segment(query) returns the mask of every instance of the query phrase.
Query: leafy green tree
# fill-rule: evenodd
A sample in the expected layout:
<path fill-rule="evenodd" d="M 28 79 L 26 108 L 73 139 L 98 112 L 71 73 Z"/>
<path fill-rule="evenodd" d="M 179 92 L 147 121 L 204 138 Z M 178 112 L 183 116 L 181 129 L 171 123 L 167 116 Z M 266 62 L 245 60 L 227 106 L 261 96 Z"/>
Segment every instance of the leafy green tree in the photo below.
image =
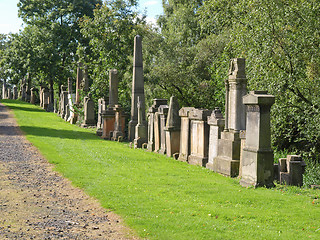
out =
<path fill-rule="evenodd" d="M 119 76 L 119 96 L 121 104 L 128 108 L 130 93 L 130 89 L 129 85 L 131 73 L 131 66 L 133 51 L 134 36 L 144 32 L 144 16 L 140 17 L 136 9 L 137 1 L 107 0 L 101 7 L 96 9 L 92 18 L 87 16 L 83 18 L 80 24 L 81 28 L 81 32 L 89 41 L 89 48 L 79 45 L 78 52 L 82 61 L 89 67 L 91 78 L 94 79 L 91 90 L 96 98 L 105 97 L 108 90 L 108 70 L 117 68 Z"/>

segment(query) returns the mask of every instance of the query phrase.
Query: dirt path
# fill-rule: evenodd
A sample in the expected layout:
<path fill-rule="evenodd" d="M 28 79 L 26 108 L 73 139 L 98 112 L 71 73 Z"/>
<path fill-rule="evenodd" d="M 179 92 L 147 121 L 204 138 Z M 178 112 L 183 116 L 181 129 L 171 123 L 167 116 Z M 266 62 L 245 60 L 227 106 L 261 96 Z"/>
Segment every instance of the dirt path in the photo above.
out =
<path fill-rule="evenodd" d="M 89 197 L 80 190 L 72 186 L 70 182 L 62 177 L 57 173 L 52 171 L 52 167 L 25 138 L 17 126 L 16 122 L 11 113 L 0 102 L 0 239 L 117 239 L 134 239 L 132 231 L 122 225 L 120 217 L 102 208 L 97 201 Z"/>

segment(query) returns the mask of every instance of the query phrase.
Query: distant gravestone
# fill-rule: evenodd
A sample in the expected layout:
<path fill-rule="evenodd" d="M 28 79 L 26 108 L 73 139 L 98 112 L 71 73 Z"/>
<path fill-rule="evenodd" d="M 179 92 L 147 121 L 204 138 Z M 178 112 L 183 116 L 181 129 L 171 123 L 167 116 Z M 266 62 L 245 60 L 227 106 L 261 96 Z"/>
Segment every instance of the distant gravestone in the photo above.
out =
<path fill-rule="evenodd" d="M 96 125 L 95 118 L 94 102 L 93 101 L 91 97 L 91 94 L 88 95 L 88 96 L 84 98 L 84 120 L 82 124 L 80 125 L 83 127 L 93 126 Z"/>
<path fill-rule="evenodd" d="M 215 108 L 215 109 L 212 113 L 208 118 L 208 123 L 210 127 L 209 143 L 208 162 L 206 165 L 206 168 L 213 170 L 214 159 L 217 157 L 218 153 L 218 140 L 221 139 L 221 133 L 224 129 L 225 121 L 221 112 L 219 108 Z"/>
<path fill-rule="evenodd" d="M 102 136 L 103 130 L 103 121 L 102 114 L 105 110 L 106 112 L 106 102 L 104 98 L 100 98 L 98 101 L 98 114 L 97 129 L 96 133 L 98 136 Z"/>
<path fill-rule="evenodd" d="M 16 99 L 14 100 L 18 99 L 18 95 L 17 88 L 15 85 L 13 88 L 13 99 Z"/>
<path fill-rule="evenodd" d="M 159 137 L 159 133 L 156 134 L 156 130 L 157 132 L 159 128 L 158 126 L 156 129 L 155 125 L 158 124 L 158 121 L 155 121 L 155 115 L 157 111 L 159 106 L 165 104 L 165 105 L 167 104 L 167 100 L 165 99 L 154 99 L 153 101 L 153 105 L 149 108 L 148 113 L 148 139 L 147 150 L 150 151 L 154 151 L 155 149 L 155 135 L 157 135 L 157 137 Z M 159 146 L 158 149 L 159 151 Z"/>
<path fill-rule="evenodd" d="M 167 120 L 167 116 L 169 108 L 168 105 L 160 105 L 158 109 L 159 119 L 159 124 L 160 142 L 160 148 L 158 152 L 161 154 L 165 154 L 166 152 L 166 135 L 165 128 Z"/>
<path fill-rule="evenodd" d="M 141 148 L 143 144 L 147 143 L 147 128 L 143 120 L 142 105 L 142 100 L 141 102 L 139 96 L 138 99 L 137 106 L 138 112 L 138 122 L 135 128 L 135 135 L 134 144 L 134 148 Z"/>
<path fill-rule="evenodd" d="M 209 134 L 209 126 L 207 122 L 207 118 L 212 112 L 211 110 L 201 109 L 195 109 L 191 111 L 189 117 L 191 121 L 190 124 L 190 154 L 188 158 L 188 163 L 195 165 L 203 166 L 205 167 L 208 161 Z"/>
<path fill-rule="evenodd" d="M 179 108 L 180 110 L 179 104 L 176 98 L 177 97 L 171 96 L 170 101 L 168 112 L 167 120 L 165 128 L 164 128 L 166 136 L 166 152 L 167 156 L 171 157 L 175 154 L 179 154 L 180 142 L 180 131 L 181 125 L 179 113 Z"/>
<path fill-rule="evenodd" d="M 190 154 L 190 122 L 189 115 L 191 111 L 195 110 L 195 108 L 193 107 L 184 107 L 179 110 L 179 115 L 181 119 L 181 124 L 180 141 L 180 145 L 179 149 L 180 149 L 178 160 L 186 162 L 188 161 L 188 157 Z"/>
<path fill-rule="evenodd" d="M 35 104 L 36 102 L 36 96 L 35 92 L 36 94 L 36 89 L 35 88 L 31 88 L 30 90 L 31 94 L 30 101 L 31 104 Z"/>

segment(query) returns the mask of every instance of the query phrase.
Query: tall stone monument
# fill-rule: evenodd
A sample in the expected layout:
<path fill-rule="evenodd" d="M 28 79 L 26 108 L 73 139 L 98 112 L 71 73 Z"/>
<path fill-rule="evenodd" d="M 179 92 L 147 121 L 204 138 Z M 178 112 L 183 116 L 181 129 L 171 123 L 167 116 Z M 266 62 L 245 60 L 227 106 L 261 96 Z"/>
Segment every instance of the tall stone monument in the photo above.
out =
<path fill-rule="evenodd" d="M 6 99 L 7 97 L 7 86 L 5 80 L 3 81 L 2 92 L 2 99 Z"/>
<path fill-rule="evenodd" d="M 105 110 L 106 112 L 106 102 L 104 98 L 100 98 L 98 101 L 98 112 L 97 129 L 96 133 L 98 136 L 102 136 L 103 130 L 103 120 L 102 115 Z"/>
<path fill-rule="evenodd" d="M 179 104 L 176 98 L 177 97 L 172 96 L 170 99 L 168 114 L 167 119 L 166 126 L 164 129 L 166 133 L 166 150 L 167 156 L 171 157 L 174 154 L 179 154 L 180 142 L 180 131 L 181 123 L 179 113 L 179 108 L 180 110 Z"/>
<path fill-rule="evenodd" d="M 226 87 L 225 127 L 225 130 L 221 134 L 221 138 L 218 142 L 218 156 L 214 159 L 213 166 L 213 170 L 219 173 L 229 176 L 234 177 L 239 174 L 240 154 L 241 139 L 239 135 L 241 130 L 245 130 L 246 126 L 246 120 L 245 107 L 241 98 L 247 94 L 247 81 L 245 73 L 245 59 L 241 58 L 236 58 L 231 60 L 230 65 L 229 76 L 225 83 Z"/>
<path fill-rule="evenodd" d="M 274 96 L 270 95 L 265 91 L 251 91 L 249 94 L 243 97 L 243 103 L 247 106 L 246 138 L 245 148 L 243 150 L 243 155 L 241 164 L 242 166 L 242 171 L 240 183 L 243 186 L 265 186 L 269 187 L 273 186 L 274 174 L 274 170 L 273 161 L 274 163 L 273 151 L 271 147 L 270 112 L 270 107 L 274 104 L 275 100 Z"/>
<path fill-rule="evenodd" d="M 131 119 L 129 123 L 128 130 L 128 137 L 129 141 L 133 140 L 135 136 L 135 127 L 138 123 L 138 110 L 136 106 L 137 106 L 138 102 L 138 96 L 140 100 L 141 115 L 142 113 L 141 120 L 144 125 L 145 123 L 145 103 L 144 88 L 143 69 L 142 46 L 142 40 L 141 36 L 137 35 L 134 40 L 134 47 L 133 70 L 133 74 L 132 91 L 131 114 Z"/>

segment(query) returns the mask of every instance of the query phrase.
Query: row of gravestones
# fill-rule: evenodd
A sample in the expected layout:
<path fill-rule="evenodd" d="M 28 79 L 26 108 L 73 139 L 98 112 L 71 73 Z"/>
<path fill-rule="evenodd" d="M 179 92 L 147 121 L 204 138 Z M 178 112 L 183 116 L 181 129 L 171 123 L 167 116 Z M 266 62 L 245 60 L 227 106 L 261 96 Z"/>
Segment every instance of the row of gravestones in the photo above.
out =
<path fill-rule="evenodd" d="M 305 164 L 299 156 L 289 156 L 285 159 L 280 159 L 279 164 L 274 164 L 273 153 L 271 146 L 270 117 L 270 109 L 274 102 L 274 97 L 263 91 L 252 91 L 247 95 L 247 81 L 245 73 L 245 59 L 232 59 L 230 64 L 229 77 L 225 82 L 226 92 L 225 119 L 219 109 L 211 110 L 188 107 L 179 108 L 179 105 L 175 97 L 171 97 L 168 107 L 166 99 L 155 99 L 147 114 L 148 122 L 146 119 L 144 89 L 142 51 L 142 40 L 140 36 L 135 36 L 134 43 L 133 76 L 132 87 L 131 118 L 127 129 L 125 125 L 127 117 L 118 103 L 118 81 L 117 70 L 110 70 L 109 75 L 109 99 L 98 99 L 98 111 L 97 132 L 102 138 L 121 141 L 126 136 L 135 148 L 145 148 L 150 151 L 158 152 L 192 164 L 202 166 L 227 176 L 233 177 L 241 176 L 240 184 L 244 186 L 272 186 L 275 178 L 283 183 L 301 186 Z M 71 79 L 68 79 L 68 87 L 61 86 L 58 109 L 53 109 L 64 119 L 72 123 L 81 120 L 81 127 L 96 126 L 95 115 L 95 105 L 89 94 L 83 101 L 84 113 L 83 117 L 77 115 L 74 108 L 80 103 L 80 92 L 89 90 L 87 72 L 80 63 L 77 73 L 76 94 L 73 93 Z M 49 112 L 57 104 L 51 100 L 52 94 L 44 87 L 40 87 L 40 105 Z M 22 94 L 26 100 L 25 84 L 22 84 Z M 33 104 L 33 99 L 35 88 L 31 92 L 30 100 Z"/>

